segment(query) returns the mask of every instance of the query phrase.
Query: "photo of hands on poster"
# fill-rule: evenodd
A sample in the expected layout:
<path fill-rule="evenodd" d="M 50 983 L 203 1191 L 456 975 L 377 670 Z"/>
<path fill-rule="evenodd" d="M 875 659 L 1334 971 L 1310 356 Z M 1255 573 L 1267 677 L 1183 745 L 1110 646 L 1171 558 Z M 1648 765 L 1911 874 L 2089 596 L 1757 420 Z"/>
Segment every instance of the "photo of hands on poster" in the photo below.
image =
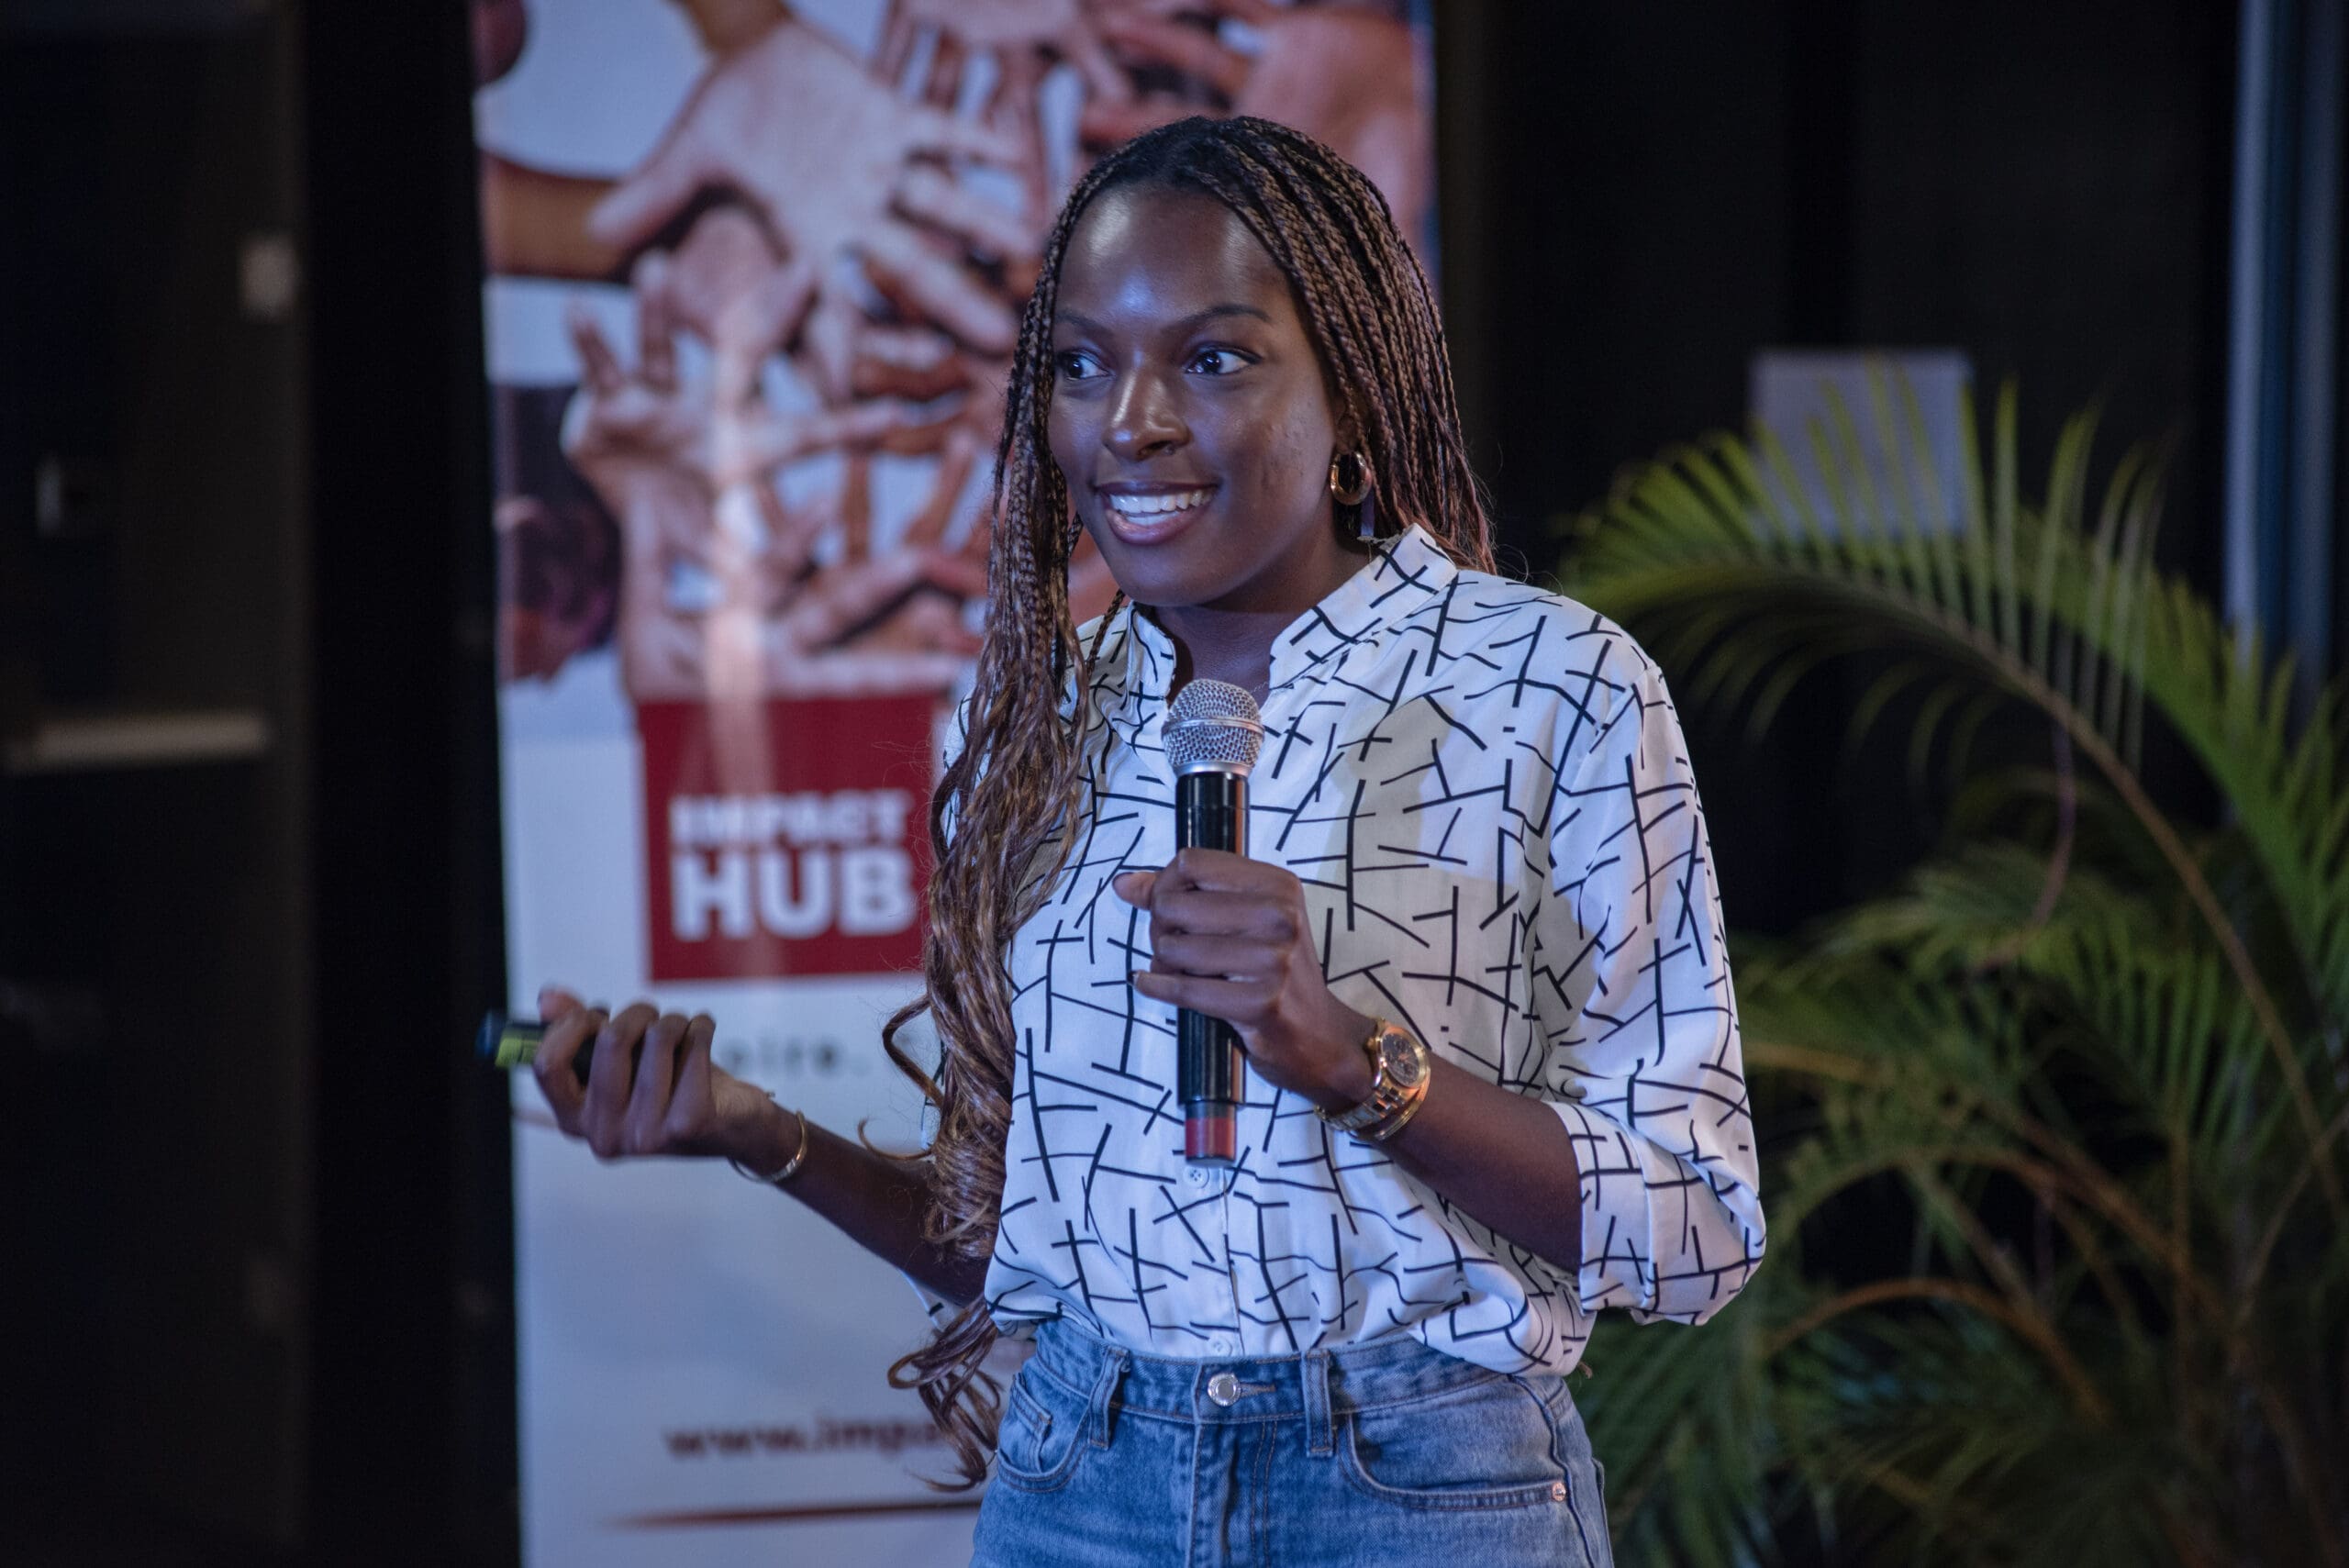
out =
<path fill-rule="evenodd" d="M 1433 191 L 1421 38 L 1394 6 L 1152 0 L 927 0 L 794 7 L 755 0 L 478 0 L 476 67 L 486 87 L 518 68 L 540 29 L 591 23 L 632 3 L 686 26 L 703 58 L 651 144 L 626 168 L 587 172 L 502 150 L 506 116 L 483 117 L 482 183 L 486 262 L 493 275 L 624 284 L 631 329 L 618 337 L 584 308 L 565 315 L 573 392 L 554 452 L 516 453 L 501 475 L 502 668 L 509 680 L 551 680 L 580 651 L 609 644 L 632 699 L 950 691 L 975 643 L 969 605 L 983 596 L 985 537 L 978 505 L 1001 423 L 1003 376 L 1051 217 L 1091 157 L 1142 130 L 1188 114 L 1256 113 L 1299 125 L 1375 176 L 1408 234 L 1426 234 Z M 876 518 L 873 470 L 892 458 L 926 460 L 929 473 Z M 1078 618 L 1104 608 L 1113 585 L 1089 548 L 1078 556 Z M 559 460 L 576 482 L 551 498 L 529 486 Z M 785 472 L 819 466 L 820 485 L 778 485 Z M 684 373 L 685 344 L 698 349 L 699 373 Z"/>
<path fill-rule="evenodd" d="M 1433 195 L 1428 23 L 1414 5 L 1333 0 L 473 0 L 472 20 L 493 444 L 509 1002 L 526 1014 L 543 983 L 713 1015 L 719 1067 L 885 1145 L 919 1140 L 918 1106 L 879 1052 L 879 1023 L 912 989 L 937 749 L 985 630 L 989 491 L 1011 353 L 1052 221 L 1071 186 L 1105 150 L 1186 115 L 1260 114 L 1308 129 L 1370 174 L 1431 261 Z M 921 1407 L 875 1372 L 922 1334 L 923 1305 L 901 1280 L 792 1204 L 696 1161 L 603 1165 L 556 1132 L 527 1079 L 514 1093 L 518 1393 L 526 1555 L 530 1563 L 933 1562 L 967 1555 L 971 1499 L 945 1506 L 920 1481 L 945 1464 Z M 1077 619 L 1106 609 L 1115 585 L 1088 543 L 1072 567 Z"/>

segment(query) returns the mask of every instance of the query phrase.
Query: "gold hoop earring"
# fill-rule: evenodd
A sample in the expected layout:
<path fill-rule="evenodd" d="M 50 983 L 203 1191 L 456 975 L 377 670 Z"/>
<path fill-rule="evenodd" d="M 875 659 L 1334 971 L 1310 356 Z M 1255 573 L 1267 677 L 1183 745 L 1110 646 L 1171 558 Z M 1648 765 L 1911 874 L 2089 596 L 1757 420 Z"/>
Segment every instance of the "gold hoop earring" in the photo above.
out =
<path fill-rule="evenodd" d="M 1328 485 L 1332 499 L 1341 506 L 1359 506 L 1369 494 L 1373 482 L 1372 471 L 1366 455 L 1350 450 L 1340 450 L 1331 459 Z"/>

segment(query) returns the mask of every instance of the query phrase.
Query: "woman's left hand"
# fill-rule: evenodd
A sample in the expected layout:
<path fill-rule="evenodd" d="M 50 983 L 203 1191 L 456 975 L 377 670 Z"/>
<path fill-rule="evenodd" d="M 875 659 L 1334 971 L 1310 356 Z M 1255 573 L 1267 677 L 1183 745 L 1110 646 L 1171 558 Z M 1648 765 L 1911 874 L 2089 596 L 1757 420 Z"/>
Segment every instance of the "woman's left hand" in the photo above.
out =
<path fill-rule="evenodd" d="M 1363 1045 L 1375 1021 L 1338 1000 L 1327 987 L 1299 882 L 1288 870 L 1232 853 L 1195 848 L 1181 850 L 1163 869 L 1122 873 L 1112 881 L 1119 897 L 1151 913 L 1152 967 L 1133 973 L 1133 986 L 1145 996 L 1225 1020 L 1236 1028 L 1254 1072 L 1266 1081 L 1332 1109 L 1357 1104 L 1370 1093 L 1372 1073 Z"/>

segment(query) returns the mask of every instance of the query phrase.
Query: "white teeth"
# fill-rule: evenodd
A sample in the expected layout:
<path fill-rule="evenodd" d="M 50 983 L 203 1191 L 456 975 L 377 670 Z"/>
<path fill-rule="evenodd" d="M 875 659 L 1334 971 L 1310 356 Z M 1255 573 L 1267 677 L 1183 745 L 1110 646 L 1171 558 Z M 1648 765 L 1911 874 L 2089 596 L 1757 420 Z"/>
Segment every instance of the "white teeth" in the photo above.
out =
<path fill-rule="evenodd" d="M 1212 493 L 1207 488 L 1178 493 L 1164 493 L 1150 495 L 1113 494 L 1106 497 L 1108 506 L 1121 516 L 1138 517 L 1163 516 L 1189 509 L 1205 505 Z"/>

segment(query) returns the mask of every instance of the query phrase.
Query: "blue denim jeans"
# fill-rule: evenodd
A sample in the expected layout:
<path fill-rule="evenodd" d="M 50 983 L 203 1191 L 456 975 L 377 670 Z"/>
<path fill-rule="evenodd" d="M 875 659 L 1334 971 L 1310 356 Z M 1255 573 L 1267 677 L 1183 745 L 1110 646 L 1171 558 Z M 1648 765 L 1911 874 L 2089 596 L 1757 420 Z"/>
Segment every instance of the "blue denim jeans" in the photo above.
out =
<path fill-rule="evenodd" d="M 1057 1321 L 1045 1324 L 1007 1397 L 995 1475 L 977 1522 L 974 1568 L 1217 1568 L 1243 1564 L 1299 1568 L 1363 1568 L 1389 1563 L 1438 1568 L 1612 1568 L 1598 1469 L 1564 1379 L 1551 1374 L 1504 1375 L 1399 1338 L 1282 1358 L 1198 1361 L 1141 1356 Z"/>

